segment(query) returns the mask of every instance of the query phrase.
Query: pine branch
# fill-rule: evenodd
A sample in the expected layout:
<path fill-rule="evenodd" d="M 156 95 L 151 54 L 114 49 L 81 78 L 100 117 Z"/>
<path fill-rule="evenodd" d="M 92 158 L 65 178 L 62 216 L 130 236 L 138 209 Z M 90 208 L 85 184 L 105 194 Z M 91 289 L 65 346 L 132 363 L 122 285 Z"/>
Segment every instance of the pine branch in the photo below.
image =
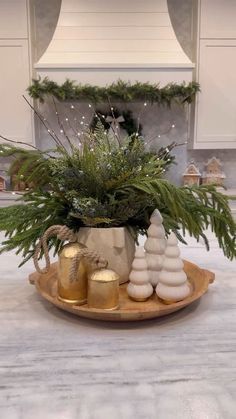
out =
<path fill-rule="evenodd" d="M 170 106 L 172 102 L 185 103 L 191 103 L 193 100 L 196 94 L 200 89 L 199 84 L 195 82 L 178 84 L 171 83 L 166 86 L 161 88 L 158 84 L 143 83 L 137 82 L 133 84 L 121 80 L 106 87 L 77 84 L 73 81 L 67 79 L 62 85 L 57 84 L 57 83 L 46 78 L 42 80 L 33 80 L 32 85 L 27 89 L 30 96 L 43 102 L 46 96 L 53 96 L 59 100 L 88 100 L 94 103 L 106 103 L 107 99 L 127 102 L 144 100 L 153 103 Z"/>

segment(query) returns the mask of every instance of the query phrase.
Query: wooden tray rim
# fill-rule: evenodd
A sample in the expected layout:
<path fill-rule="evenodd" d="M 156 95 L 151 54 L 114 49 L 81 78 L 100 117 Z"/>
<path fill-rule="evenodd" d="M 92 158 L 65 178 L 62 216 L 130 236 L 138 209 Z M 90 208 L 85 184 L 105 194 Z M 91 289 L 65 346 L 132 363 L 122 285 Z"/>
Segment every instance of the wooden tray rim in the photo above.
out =
<path fill-rule="evenodd" d="M 59 308 L 74 314 L 78 316 L 92 319 L 110 321 L 135 321 L 155 318 L 167 315 L 179 310 L 191 304 L 207 292 L 209 284 L 213 282 L 216 276 L 210 271 L 201 268 L 191 262 L 184 260 L 185 268 L 187 267 L 192 270 L 196 270 L 200 273 L 202 282 L 200 290 L 195 291 L 188 297 L 185 300 L 166 305 L 167 304 L 160 305 L 160 301 L 156 295 L 152 297 L 158 301 L 159 305 L 154 306 L 145 311 L 145 305 L 147 302 L 138 303 L 140 307 L 131 309 L 123 308 L 119 308 L 115 310 L 109 310 L 90 308 L 86 305 L 72 305 L 62 301 L 48 293 L 41 287 L 40 280 L 46 275 L 36 272 L 29 274 L 29 282 L 35 286 L 39 294 L 48 301 Z M 47 274 L 48 280 L 55 275 L 55 271 L 57 267 L 57 262 L 52 264 L 50 270 Z M 120 286 L 123 287 L 127 285 L 127 283 Z"/>

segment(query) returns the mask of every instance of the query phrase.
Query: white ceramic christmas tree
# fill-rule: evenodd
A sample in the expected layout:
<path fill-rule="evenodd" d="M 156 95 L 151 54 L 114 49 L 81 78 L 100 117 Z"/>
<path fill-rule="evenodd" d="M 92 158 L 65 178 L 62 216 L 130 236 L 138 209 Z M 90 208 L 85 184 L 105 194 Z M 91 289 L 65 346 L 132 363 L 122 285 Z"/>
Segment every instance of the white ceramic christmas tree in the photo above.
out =
<path fill-rule="evenodd" d="M 183 269 L 183 262 L 180 257 L 180 251 L 178 247 L 178 241 L 173 231 L 169 236 L 167 242 L 163 264 L 162 272 L 160 272 L 158 284 L 156 288 L 156 292 L 159 298 L 165 301 L 163 302 L 170 303 L 180 301 L 184 299 L 189 295 L 191 291 L 190 286 L 187 280 L 187 277 Z"/>
<path fill-rule="evenodd" d="M 148 238 L 145 243 L 144 247 L 146 251 L 146 258 L 148 267 L 149 275 L 149 279 L 153 287 L 156 287 L 159 279 L 159 275 L 162 268 L 163 263 L 164 253 L 166 246 L 165 231 L 163 225 L 162 226 L 163 219 L 159 211 L 155 209 L 151 216 L 150 221 L 150 226 L 147 231 Z"/>
<path fill-rule="evenodd" d="M 149 281 L 149 277 L 145 255 L 144 249 L 142 247 L 138 247 L 135 252 L 135 256 L 132 264 L 132 268 L 131 272 L 129 276 L 130 281 L 127 287 L 127 293 L 133 300 L 138 301 L 145 301 L 151 296 L 153 292 L 153 288 Z"/>

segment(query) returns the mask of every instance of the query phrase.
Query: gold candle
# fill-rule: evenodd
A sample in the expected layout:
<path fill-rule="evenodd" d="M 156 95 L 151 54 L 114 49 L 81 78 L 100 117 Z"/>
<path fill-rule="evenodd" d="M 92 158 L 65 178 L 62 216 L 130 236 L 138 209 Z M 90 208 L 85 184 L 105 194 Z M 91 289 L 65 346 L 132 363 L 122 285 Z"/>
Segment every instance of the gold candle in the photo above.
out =
<path fill-rule="evenodd" d="M 112 270 L 108 269 L 98 269 L 89 275 L 88 282 L 88 307 L 93 308 L 108 310 L 113 310 L 119 307 L 119 275 Z"/>
<path fill-rule="evenodd" d="M 59 253 L 58 272 L 58 299 L 67 303 L 81 305 L 87 302 L 87 271 L 85 259 L 84 257 L 81 258 L 76 276 L 72 282 L 70 279 L 70 271 L 73 258 L 75 257 L 80 250 L 86 248 L 86 246 L 82 244 L 78 243 L 69 243 L 64 245 L 62 249 Z"/>

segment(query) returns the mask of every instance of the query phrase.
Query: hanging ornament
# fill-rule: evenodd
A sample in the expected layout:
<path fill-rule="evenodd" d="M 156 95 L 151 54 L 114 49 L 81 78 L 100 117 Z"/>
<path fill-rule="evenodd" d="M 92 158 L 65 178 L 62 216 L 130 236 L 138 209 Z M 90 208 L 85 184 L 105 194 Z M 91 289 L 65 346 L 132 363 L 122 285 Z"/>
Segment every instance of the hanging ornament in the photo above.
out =
<path fill-rule="evenodd" d="M 134 259 L 132 265 L 132 269 L 129 278 L 130 282 L 127 287 L 127 293 L 133 300 L 142 302 L 147 300 L 153 293 L 153 289 L 149 281 L 149 277 L 148 272 L 144 249 L 142 247 L 138 247 L 136 250 Z"/>
<path fill-rule="evenodd" d="M 179 301 L 183 300 L 188 297 L 191 291 L 190 285 L 188 281 L 187 282 L 187 277 L 183 269 L 184 264 L 180 257 L 180 251 L 178 247 L 178 241 L 173 231 L 169 236 L 167 242 L 163 264 L 162 270 L 159 276 L 159 281 L 156 288 L 156 292 L 159 298 L 164 302 L 168 304 Z"/>
<path fill-rule="evenodd" d="M 91 123 L 90 128 L 93 132 L 95 128 L 98 121 L 100 120 L 106 130 L 110 130 L 112 124 L 112 133 L 113 139 L 115 131 L 121 138 L 121 140 L 127 136 L 127 135 L 131 136 L 133 134 L 137 134 L 141 136 L 142 134 L 142 127 L 140 123 L 134 119 L 132 111 L 129 110 L 125 111 L 120 111 L 116 108 L 112 108 L 109 112 L 104 112 L 100 110 L 96 110 L 94 117 Z"/>
<path fill-rule="evenodd" d="M 125 121 L 123 116 L 121 114 L 120 116 L 116 118 L 113 114 L 113 116 L 108 115 L 105 120 L 109 125 L 110 127 L 108 133 L 109 137 L 114 140 L 115 143 L 117 140 L 117 138 L 121 140 L 122 139 L 127 135 L 124 134 L 126 133 L 121 131 L 120 123 L 124 122 Z M 122 133 L 122 137 L 121 135 Z"/>
<path fill-rule="evenodd" d="M 146 257 L 149 275 L 149 280 L 153 287 L 156 287 L 159 277 L 160 272 L 162 268 L 163 262 L 164 253 L 166 246 L 165 231 L 163 225 L 162 226 L 163 219 L 159 211 L 155 209 L 151 216 L 150 221 L 150 226 L 147 231 L 147 235 L 148 237 L 145 243 L 144 247 L 146 251 Z"/>

